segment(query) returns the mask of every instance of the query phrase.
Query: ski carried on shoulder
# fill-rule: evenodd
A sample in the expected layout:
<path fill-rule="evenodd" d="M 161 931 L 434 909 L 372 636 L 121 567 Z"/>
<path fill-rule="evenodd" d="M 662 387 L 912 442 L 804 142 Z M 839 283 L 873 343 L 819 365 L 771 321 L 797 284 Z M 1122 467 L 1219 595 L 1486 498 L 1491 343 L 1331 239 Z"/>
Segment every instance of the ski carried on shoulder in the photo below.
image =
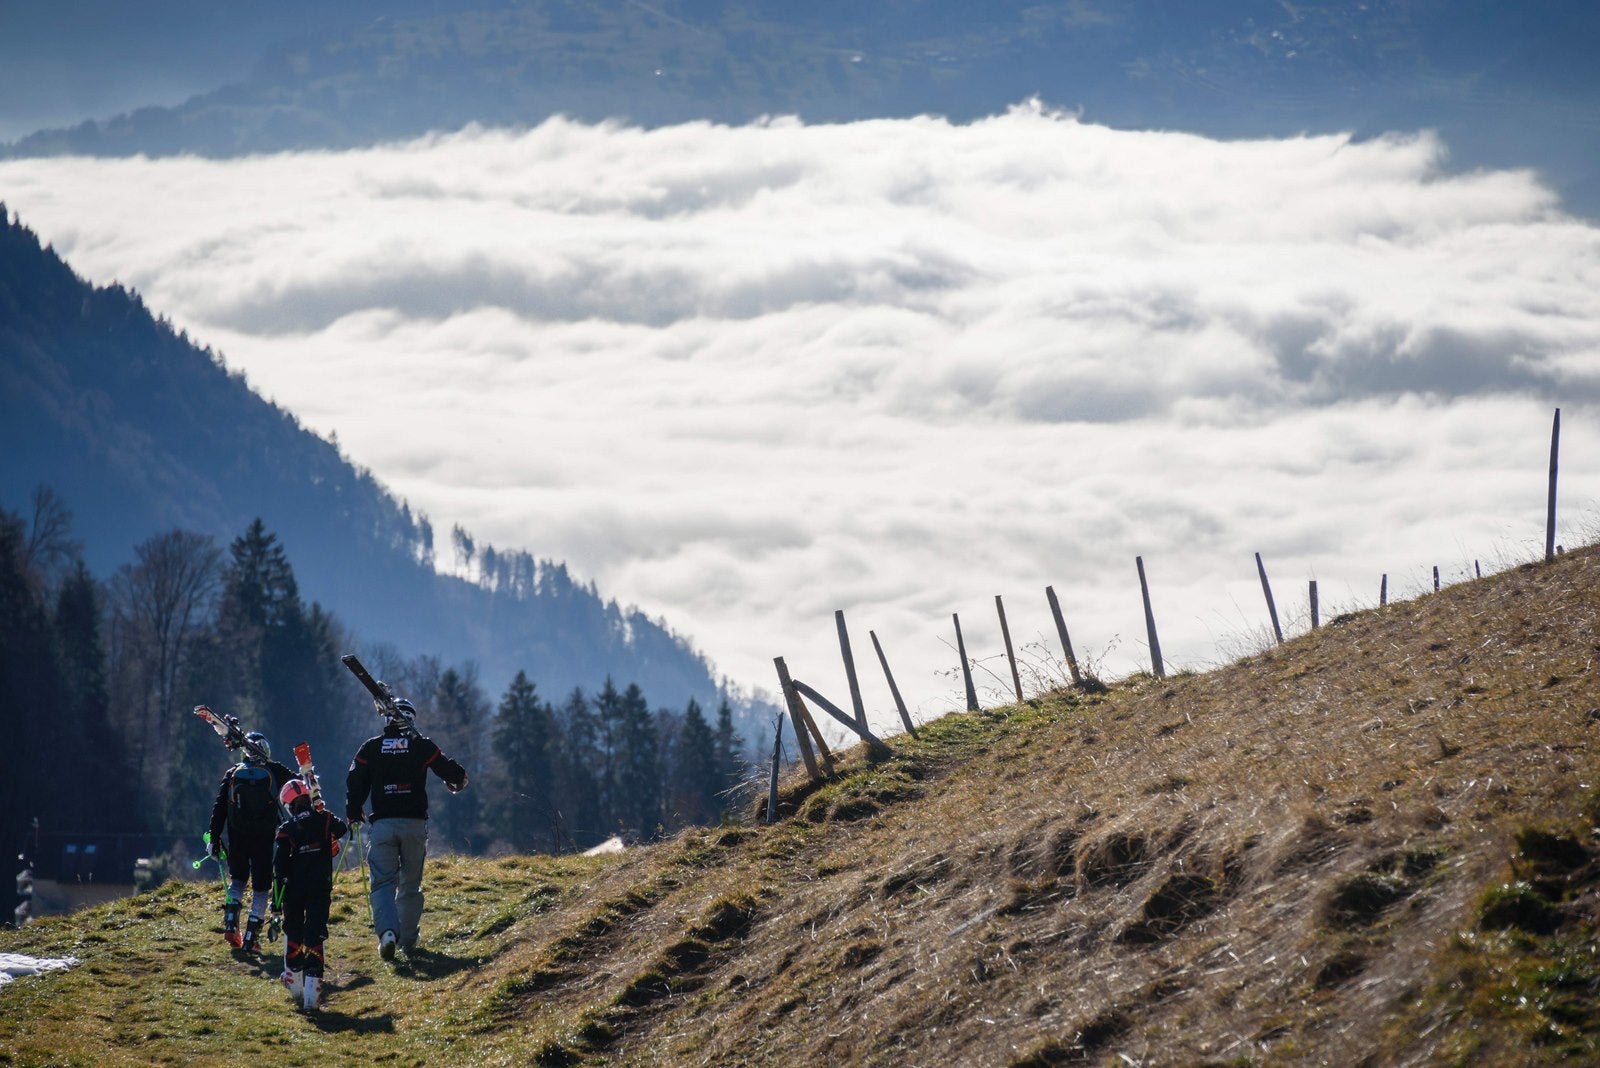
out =
<path fill-rule="evenodd" d="M 323 802 L 319 782 L 308 743 L 303 742 L 294 746 L 294 753 L 298 766 L 298 774 L 305 782 L 310 792 L 313 808 L 323 808 Z"/>
<path fill-rule="evenodd" d="M 309 789 L 313 811 L 323 811 L 325 807 L 321 792 L 320 783 L 312 758 L 309 743 L 303 742 L 294 746 L 294 753 L 298 767 L 298 773 Z M 338 857 L 341 851 L 339 840 L 333 840 L 331 857 Z"/>
<path fill-rule="evenodd" d="M 266 752 L 247 738 L 237 717 L 229 715 L 221 715 L 204 705 L 194 707 L 194 714 L 210 726 L 223 740 L 225 746 L 231 750 L 242 749 L 255 759 L 264 763 L 270 759 Z"/>
<path fill-rule="evenodd" d="M 396 697 L 392 689 L 384 682 L 374 679 L 355 654 L 344 654 L 341 658 L 342 663 L 346 666 L 380 706 L 385 717 L 408 732 L 412 729 L 410 720 L 400 711 L 396 704 Z"/>

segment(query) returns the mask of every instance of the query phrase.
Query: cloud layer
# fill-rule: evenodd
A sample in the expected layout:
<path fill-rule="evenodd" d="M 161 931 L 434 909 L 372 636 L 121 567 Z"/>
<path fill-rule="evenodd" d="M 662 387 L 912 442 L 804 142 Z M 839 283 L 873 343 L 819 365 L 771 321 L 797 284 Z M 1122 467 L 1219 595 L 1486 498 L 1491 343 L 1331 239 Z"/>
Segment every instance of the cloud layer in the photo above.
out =
<path fill-rule="evenodd" d="M 1541 551 L 1550 409 L 1563 407 L 1565 540 L 1584 538 L 1600 474 L 1600 229 L 1568 216 L 1532 172 L 1451 173 L 1445 145 L 1426 133 L 1357 143 L 1340 136 L 1228 143 L 1183 134 L 1115 131 L 1031 106 L 965 126 L 930 118 L 808 127 L 786 119 L 744 128 L 691 125 L 650 131 L 552 121 L 524 134 L 477 130 L 374 150 L 233 160 L 43 160 L 0 163 L 0 197 L 92 281 L 126 283 L 248 377 L 445 527 L 556 559 L 691 636 L 736 682 L 770 689 L 774 654 L 837 701 L 846 694 L 831 613 L 846 610 L 875 718 L 893 714 L 866 635 L 877 632 L 909 700 L 926 716 L 960 704 L 951 613 L 960 612 L 967 645 L 1009 690 L 993 596 L 1004 593 L 1012 638 L 1032 662 L 1056 652 L 1043 586 L 1060 593 L 1078 650 L 1118 675 L 1148 663 L 1134 556 L 1144 556 L 1167 660 L 1199 667 L 1241 652 L 1266 623 L 1252 553 L 1263 552 L 1285 614 L 1303 618 L 1307 579 L 1318 578 L 1324 611 L 1374 602 L 1384 572 L 1394 593 L 1508 563 Z"/>

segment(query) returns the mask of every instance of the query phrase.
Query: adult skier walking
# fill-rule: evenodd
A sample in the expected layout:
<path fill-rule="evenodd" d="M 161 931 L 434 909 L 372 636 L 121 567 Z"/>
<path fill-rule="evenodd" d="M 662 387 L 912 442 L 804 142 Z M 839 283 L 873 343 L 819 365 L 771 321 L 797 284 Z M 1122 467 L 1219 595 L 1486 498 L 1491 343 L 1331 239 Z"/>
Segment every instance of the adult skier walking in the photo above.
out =
<path fill-rule="evenodd" d="M 271 759 L 270 744 L 260 732 L 246 733 L 240 761 L 224 774 L 211 814 L 209 841 L 212 857 L 224 856 L 222 830 L 227 828 L 227 867 L 229 875 L 223 913 L 224 937 L 232 947 L 259 953 L 259 933 L 269 903 L 274 836 L 282 819 L 278 798 L 283 787 L 295 774 L 286 766 Z M 239 915 L 246 882 L 252 890 L 248 920 L 242 937 L 239 928 Z"/>
<path fill-rule="evenodd" d="M 409 954 L 416 948 L 425 899 L 421 886 L 427 842 L 428 802 L 426 776 L 431 769 L 453 794 L 465 788 L 468 778 L 466 770 L 414 727 L 415 708 L 407 699 L 394 697 L 384 689 L 384 698 L 374 700 L 377 711 L 387 719 L 383 732 L 363 743 L 352 760 L 347 775 L 346 817 L 353 823 L 369 821 L 367 856 L 371 883 L 370 896 L 373 922 L 383 960 L 392 960 L 397 945 Z M 362 810 L 370 798 L 370 816 Z"/>
<path fill-rule="evenodd" d="M 308 1012 L 321 1006 L 321 1002 L 333 874 L 332 860 L 338 851 L 338 841 L 349 831 L 347 823 L 326 810 L 320 799 L 314 803 L 311 789 L 303 779 L 293 778 L 284 785 L 279 798 L 291 815 L 277 830 L 273 855 L 274 897 L 282 902 L 286 947 L 282 982 Z"/>

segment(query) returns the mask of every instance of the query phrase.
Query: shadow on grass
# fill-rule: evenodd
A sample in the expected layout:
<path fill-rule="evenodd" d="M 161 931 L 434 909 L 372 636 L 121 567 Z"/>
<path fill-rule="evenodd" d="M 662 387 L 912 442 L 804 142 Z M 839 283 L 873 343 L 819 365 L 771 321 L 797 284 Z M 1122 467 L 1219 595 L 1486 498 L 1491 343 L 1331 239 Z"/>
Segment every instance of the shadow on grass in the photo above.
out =
<path fill-rule="evenodd" d="M 483 962 L 481 957 L 459 957 L 418 947 L 403 955 L 404 959 L 395 963 L 395 975 L 424 981 L 440 979 L 479 966 Z"/>
<path fill-rule="evenodd" d="M 393 1016 L 389 1013 L 372 1016 L 352 1016 L 323 1008 L 317 1011 L 312 1017 L 312 1021 L 319 1030 L 328 1033 L 393 1033 L 395 1029 Z"/>

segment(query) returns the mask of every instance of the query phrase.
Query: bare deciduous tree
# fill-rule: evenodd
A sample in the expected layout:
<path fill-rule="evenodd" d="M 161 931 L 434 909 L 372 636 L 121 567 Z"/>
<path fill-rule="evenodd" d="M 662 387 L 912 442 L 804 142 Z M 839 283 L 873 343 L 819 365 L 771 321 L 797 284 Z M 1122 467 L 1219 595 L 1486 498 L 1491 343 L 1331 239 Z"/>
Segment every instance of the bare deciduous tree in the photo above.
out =
<path fill-rule="evenodd" d="M 111 581 L 112 618 L 111 649 L 114 707 L 133 741 L 135 769 L 142 781 L 161 771 L 159 753 L 168 751 L 181 718 L 174 706 L 180 676 L 199 631 L 211 620 L 220 583 L 222 552 L 210 536 L 175 529 L 151 538 L 136 548 L 134 562 L 120 568 Z"/>

